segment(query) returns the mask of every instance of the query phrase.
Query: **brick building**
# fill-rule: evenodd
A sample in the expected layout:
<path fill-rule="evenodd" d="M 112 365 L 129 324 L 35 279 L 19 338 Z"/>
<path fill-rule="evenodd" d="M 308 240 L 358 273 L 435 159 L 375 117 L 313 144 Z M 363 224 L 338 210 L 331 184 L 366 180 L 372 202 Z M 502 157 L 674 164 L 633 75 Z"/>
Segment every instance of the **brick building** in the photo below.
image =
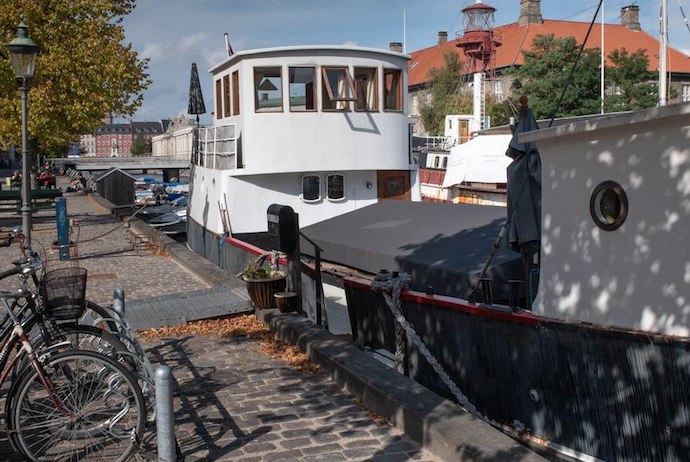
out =
<path fill-rule="evenodd" d="M 106 123 L 96 128 L 93 134 L 89 134 L 83 135 L 80 141 L 80 148 L 82 155 L 97 157 L 127 157 L 131 156 L 131 147 L 135 139 L 140 137 L 145 140 L 150 140 L 155 136 L 164 133 L 169 121 L 167 120 L 163 120 L 156 122 L 137 122 L 133 121 L 128 123 Z"/>
<path fill-rule="evenodd" d="M 499 100 L 509 97 L 512 80 L 505 71 L 523 64 L 523 51 L 530 48 L 536 36 L 552 34 L 558 38 L 574 36 L 578 44 L 582 43 L 589 27 L 589 22 L 582 22 L 542 19 L 540 0 L 520 0 L 521 9 L 518 21 L 494 28 L 496 35 L 500 37 L 501 46 L 497 48 L 493 73 L 496 77 L 486 81 L 486 93 L 495 95 Z M 448 32 L 439 32 L 436 45 L 425 49 L 411 52 L 408 80 L 409 90 L 408 99 L 410 118 L 416 134 L 424 135 L 424 131 L 419 118 L 422 101 L 427 97 L 426 87 L 430 70 L 444 65 L 444 54 L 448 51 L 456 52 L 464 63 L 466 59 L 461 49 L 457 47 L 458 39 L 448 40 Z M 625 49 L 632 53 L 639 49 L 645 50 L 649 63 L 649 70 L 656 73 L 659 66 L 659 40 L 641 29 L 639 21 L 639 8 L 635 4 L 621 8 L 620 24 L 604 24 L 605 56 L 615 49 Z M 684 53 L 669 47 L 668 63 L 670 86 L 677 90 L 678 100 L 669 102 L 690 101 L 690 59 Z M 585 48 L 600 48 L 601 24 L 597 23 L 593 28 Z M 471 82 L 471 76 L 466 82 Z"/>

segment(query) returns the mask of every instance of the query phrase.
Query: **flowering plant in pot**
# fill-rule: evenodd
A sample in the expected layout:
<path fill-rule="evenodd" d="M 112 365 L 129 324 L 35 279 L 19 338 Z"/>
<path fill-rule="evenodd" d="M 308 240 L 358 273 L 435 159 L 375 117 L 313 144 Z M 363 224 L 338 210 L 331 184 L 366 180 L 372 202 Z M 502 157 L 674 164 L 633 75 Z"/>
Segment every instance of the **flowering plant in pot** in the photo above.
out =
<path fill-rule="evenodd" d="M 271 251 L 260 255 L 254 259 L 250 260 L 242 271 L 236 275 L 245 281 L 248 294 L 255 308 L 275 308 L 274 294 L 285 290 L 287 275 L 285 272 L 278 269 L 279 251 Z M 265 266 L 266 261 L 269 261 L 269 265 Z"/>

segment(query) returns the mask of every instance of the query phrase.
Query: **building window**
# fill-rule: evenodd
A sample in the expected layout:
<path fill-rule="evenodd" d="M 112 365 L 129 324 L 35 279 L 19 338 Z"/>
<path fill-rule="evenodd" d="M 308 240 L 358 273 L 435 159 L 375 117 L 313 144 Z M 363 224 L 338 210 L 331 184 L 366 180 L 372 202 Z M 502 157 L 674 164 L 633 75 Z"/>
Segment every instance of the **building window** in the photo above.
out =
<path fill-rule="evenodd" d="M 419 99 L 418 95 L 412 95 L 411 98 L 411 108 L 410 106 L 411 115 L 419 115 Z"/>
<path fill-rule="evenodd" d="M 281 112 L 283 107 L 282 98 L 281 67 L 267 67 L 265 68 L 254 68 L 255 99 L 255 107 L 257 112 Z"/>
<path fill-rule="evenodd" d="M 435 156 L 434 159 L 434 168 L 438 168 L 439 166 L 440 161 L 440 157 L 439 156 Z"/>
<path fill-rule="evenodd" d="M 215 114 L 217 119 L 222 118 L 222 91 L 221 80 L 219 79 L 215 81 L 215 97 L 216 103 Z"/>
<path fill-rule="evenodd" d="M 402 89 L 401 80 L 402 74 L 400 70 L 394 69 L 386 69 L 384 72 L 384 109 L 388 111 L 402 111 Z"/>
<path fill-rule="evenodd" d="M 355 102 L 355 110 L 360 111 L 378 111 L 377 68 L 355 68 L 354 70 L 354 88 L 356 97 Z"/>
<path fill-rule="evenodd" d="M 234 71 L 232 75 L 232 99 L 233 115 L 240 115 L 240 101 L 239 80 L 239 76 L 238 71 Z"/>
<path fill-rule="evenodd" d="M 302 188 L 301 199 L 306 202 L 315 202 L 320 200 L 320 177 L 315 175 L 306 175 L 302 177 Z"/>
<path fill-rule="evenodd" d="M 228 117 L 231 115 L 230 100 L 230 78 L 228 74 L 223 77 L 223 89 L 224 111 L 224 117 Z"/>
<path fill-rule="evenodd" d="M 315 67 L 289 67 L 289 90 L 290 110 L 295 112 L 302 111 L 316 110 L 315 101 L 316 90 L 315 83 Z"/>
<path fill-rule="evenodd" d="M 446 155 L 443 159 L 442 169 L 443 167 L 443 169 L 447 169 L 448 162 L 448 158 Z"/>
<path fill-rule="evenodd" d="M 503 84 L 502 80 L 498 79 L 497 79 L 493 81 L 493 93 L 496 98 L 496 99 L 501 100 L 503 99 Z"/>
<path fill-rule="evenodd" d="M 347 68 L 332 68 L 324 67 L 322 70 L 322 81 L 325 92 L 322 91 L 322 106 L 323 110 L 336 110 L 345 111 L 349 110 L 349 101 L 353 100 L 354 91 L 351 77 Z"/>
<path fill-rule="evenodd" d="M 339 174 L 327 175 L 327 199 L 331 201 L 339 201 L 345 199 L 344 190 L 344 179 L 343 175 Z"/>
<path fill-rule="evenodd" d="M 690 85 L 684 84 L 686 85 L 682 85 L 682 102 L 686 102 L 690 101 Z"/>

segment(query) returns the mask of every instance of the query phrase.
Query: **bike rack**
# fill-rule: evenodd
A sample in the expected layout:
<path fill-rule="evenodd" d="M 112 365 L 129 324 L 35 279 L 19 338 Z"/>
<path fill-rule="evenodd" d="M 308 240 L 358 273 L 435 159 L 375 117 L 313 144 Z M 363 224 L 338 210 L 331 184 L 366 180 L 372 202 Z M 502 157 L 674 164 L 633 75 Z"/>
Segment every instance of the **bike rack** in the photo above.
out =
<path fill-rule="evenodd" d="M 111 332 L 117 336 L 129 350 L 118 354 L 132 358 L 135 368 L 131 371 L 135 376 L 142 386 L 142 391 L 147 400 L 148 417 L 147 422 L 156 422 L 157 434 L 158 458 L 159 462 L 178 462 L 184 460 L 179 447 L 174 430 L 174 419 L 173 398 L 174 378 L 168 366 L 159 366 L 155 371 L 142 346 L 126 318 L 125 305 L 125 294 L 123 289 L 117 287 L 113 294 L 113 318 L 98 318 L 92 321 L 94 326 L 113 324 L 117 327 L 117 332 Z"/>

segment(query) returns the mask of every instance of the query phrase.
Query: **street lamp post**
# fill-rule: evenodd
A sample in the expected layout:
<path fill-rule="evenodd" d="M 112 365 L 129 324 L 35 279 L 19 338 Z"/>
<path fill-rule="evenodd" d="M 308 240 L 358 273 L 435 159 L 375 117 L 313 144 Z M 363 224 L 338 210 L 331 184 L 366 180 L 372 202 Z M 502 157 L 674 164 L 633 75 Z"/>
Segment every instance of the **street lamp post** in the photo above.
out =
<path fill-rule="evenodd" d="M 22 14 L 18 27 L 17 36 L 6 45 L 11 57 L 13 70 L 21 92 L 22 104 L 22 168 L 21 201 L 22 226 L 26 245 L 29 246 L 31 242 L 32 217 L 31 202 L 31 181 L 30 177 L 31 167 L 31 160 L 28 147 L 28 88 L 29 82 L 34 76 L 36 61 L 41 48 L 28 37 L 28 28 L 24 23 L 24 19 Z"/>

